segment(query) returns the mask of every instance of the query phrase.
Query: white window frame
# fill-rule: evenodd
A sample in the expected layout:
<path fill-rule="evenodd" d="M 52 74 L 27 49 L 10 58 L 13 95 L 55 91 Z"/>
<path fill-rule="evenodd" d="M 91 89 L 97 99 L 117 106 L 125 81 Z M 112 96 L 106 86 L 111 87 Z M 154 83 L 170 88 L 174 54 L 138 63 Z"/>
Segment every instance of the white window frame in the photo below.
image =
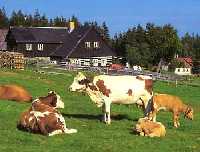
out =
<path fill-rule="evenodd" d="M 26 44 L 26 50 L 30 51 L 31 49 L 32 51 L 32 44 Z"/>
<path fill-rule="evenodd" d="M 45 45 L 41 44 L 36 45 L 38 46 L 38 50 L 41 51 L 43 51 L 44 46 Z"/>
<path fill-rule="evenodd" d="M 99 42 L 95 42 L 93 43 L 94 47 L 95 48 L 99 48 Z"/>
<path fill-rule="evenodd" d="M 90 42 L 85 42 L 85 46 L 86 48 L 90 48 L 91 47 Z"/>

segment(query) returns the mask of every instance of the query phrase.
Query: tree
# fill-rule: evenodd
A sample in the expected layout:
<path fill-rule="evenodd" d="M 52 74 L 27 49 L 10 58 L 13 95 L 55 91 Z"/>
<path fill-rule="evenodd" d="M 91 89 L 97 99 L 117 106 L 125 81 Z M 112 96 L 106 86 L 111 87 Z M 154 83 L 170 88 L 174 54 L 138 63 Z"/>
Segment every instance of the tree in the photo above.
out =
<path fill-rule="evenodd" d="M 33 16 L 33 26 L 36 27 L 40 26 L 40 23 L 41 17 L 38 9 L 36 9 Z"/>
<path fill-rule="evenodd" d="M 4 7 L 1 9 L 0 10 L 0 28 L 7 28 L 8 26 L 8 16 L 7 18 L 6 13 Z"/>
<path fill-rule="evenodd" d="M 110 41 L 110 37 L 108 28 L 105 21 L 104 23 L 103 21 L 101 29 L 103 31 L 101 32 L 104 39 L 108 42 Z"/>

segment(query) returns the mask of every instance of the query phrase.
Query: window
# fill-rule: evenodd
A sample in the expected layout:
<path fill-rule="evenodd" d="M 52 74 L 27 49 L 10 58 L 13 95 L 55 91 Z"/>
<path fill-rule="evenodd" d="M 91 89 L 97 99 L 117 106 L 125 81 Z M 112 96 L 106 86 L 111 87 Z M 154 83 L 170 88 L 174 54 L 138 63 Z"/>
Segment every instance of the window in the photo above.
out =
<path fill-rule="evenodd" d="M 85 42 L 85 48 L 90 48 L 90 42 Z"/>
<path fill-rule="evenodd" d="M 99 48 L 99 42 L 94 42 L 94 48 Z"/>
<path fill-rule="evenodd" d="M 32 50 L 32 44 L 26 44 L 26 50 Z"/>
<path fill-rule="evenodd" d="M 43 49 L 43 44 L 38 44 L 38 50 L 42 51 Z"/>

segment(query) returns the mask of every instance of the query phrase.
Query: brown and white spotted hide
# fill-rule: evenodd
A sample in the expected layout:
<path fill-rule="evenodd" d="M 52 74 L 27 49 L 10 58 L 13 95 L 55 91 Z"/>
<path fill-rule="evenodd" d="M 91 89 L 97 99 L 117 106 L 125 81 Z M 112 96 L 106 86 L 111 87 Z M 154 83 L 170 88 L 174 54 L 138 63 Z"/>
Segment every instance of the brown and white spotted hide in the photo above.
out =
<path fill-rule="evenodd" d="M 152 89 L 153 85 L 152 77 L 148 76 L 131 76 L 127 75 L 121 76 L 99 75 L 94 77 L 93 80 L 89 80 L 85 75 L 80 72 L 79 72 L 77 76 L 75 77 L 73 82 L 70 86 L 69 89 L 72 91 L 83 91 L 87 93 L 90 97 L 93 102 L 99 107 L 102 107 L 104 112 L 104 120 L 107 124 L 111 122 L 110 117 L 110 107 L 111 103 L 118 104 L 135 104 L 140 105 L 143 107 L 145 115 L 150 111 L 150 106 L 148 106 L 151 98 L 152 98 L 153 93 Z"/>
<path fill-rule="evenodd" d="M 0 85 L 0 99 L 5 100 L 11 100 L 21 102 L 30 102 L 32 101 L 32 97 L 30 93 L 24 88 L 20 86 L 16 85 Z"/>
<path fill-rule="evenodd" d="M 29 113 L 32 111 L 28 110 L 24 112 L 20 115 L 20 118 L 18 122 L 17 127 L 22 130 L 26 130 L 26 131 L 35 133 L 39 132 L 39 128 L 38 127 L 36 118 L 33 113 Z"/>
<path fill-rule="evenodd" d="M 21 114 L 20 119 L 18 123 L 18 128 L 21 129 L 31 132 L 51 136 L 58 134 L 65 133 L 75 133 L 78 131 L 75 129 L 70 129 L 66 128 L 65 120 L 64 118 L 57 109 L 58 108 L 60 108 L 60 102 L 58 105 L 56 101 L 59 99 L 61 101 L 54 92 L 50 92 L 46 97 L 39 97 L 38 99 L 34 100 L 30 108 L 26 111 Z M 64 103 L 62 104 L 62 107 L 64 107 Z"/>

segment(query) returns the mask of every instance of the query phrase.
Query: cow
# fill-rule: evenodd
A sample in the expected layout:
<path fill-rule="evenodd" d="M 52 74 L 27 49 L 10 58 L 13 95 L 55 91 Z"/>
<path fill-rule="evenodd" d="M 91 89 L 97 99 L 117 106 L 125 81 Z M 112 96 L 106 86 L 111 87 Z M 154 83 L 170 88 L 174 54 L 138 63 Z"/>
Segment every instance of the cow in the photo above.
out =
<path fill-rule="evenodd" d="M 140 118 L 138 121 L 138 122 L 133 129 L 133 131 L 137 133 L 141 136 L 157 137 L 161 137 L 166 135 L 166 131 L 165 127 L 162 123 L 158 122 L 153 122 L 148 119 L 148 117 L 144 118 Z"/>
<path fill-rule="evenodd" d="M 158 111 L 163 110 L 169 111 L 173 113 L 173 123 L 174 127 L 178 128 L 180 126 L 179 119 L 181 113 L 184 113 L 184 117 L 189 119 L 192 120 L 193 120 L 193 108 L 183 103 L 183 101 L 178 97 L 173 95 L 165 94 L 161 94 L 155 93 L 153 97 L 152 106 L 152 110 L 149 114 L 149 119 L 154 121 L 155 123 L 156 119 L 156 115 Z"/>
<path fill-rule="evenodd" d="M 75 92 L 73 91 L 85 92 L 88 94 L 91 99 L 97 106 L 97 107 L 101 107 L 104 112 L 104 122 L 108 124 L 112 123 L 111 122 L 110 113 L 110 109 L 111 103 L 116 104 L 136 104 L 142 106 L 144 110 L 145 115 L 147 115 L 148 111 L 150 111 L 149 107 L 153 92 L 152 87 L 153 84 L 152 77 L 148 76 L 141 75 L 137 76 L 128 76 L 130 75 L 120 76 L 100 75 L 96 76 L 91 80 L 88 79 L 83 73 L 79 72 L 74 78 L 74 79 L 73 83 L 69 86 L 70 91 Z"/>
<path fill-rule="evenodd" d="M 28 91 L 24 88 L 22 86 L 7 84 L 9 85 L 0 85 L 0 99 L 5 100 L 11 100 L 21 102 L 30 102 L 32 101 L 32 97 Z"/>
<path fill-rule="evenodd" d="M 35 99 L 32 103 L 31 107 L 26 111 L 21 114 L 20 119 L 17 125 L 18 128 L 21 129 L 31 132 L 35 133 L 39 133 L 43 135 L 52 136 L 58 134 L 64 133 L 68 134 L 72 133 L 76 133 L 78 131 L 75 129 L 70 129 L 66 127 L 65 119 L 64 118 L 58 110 L 58 108 L 64 108 L 64 104 L 59 95 L 54 92 L 50 91 L 46 97 L 40 97 L 37 99 Z"/>

